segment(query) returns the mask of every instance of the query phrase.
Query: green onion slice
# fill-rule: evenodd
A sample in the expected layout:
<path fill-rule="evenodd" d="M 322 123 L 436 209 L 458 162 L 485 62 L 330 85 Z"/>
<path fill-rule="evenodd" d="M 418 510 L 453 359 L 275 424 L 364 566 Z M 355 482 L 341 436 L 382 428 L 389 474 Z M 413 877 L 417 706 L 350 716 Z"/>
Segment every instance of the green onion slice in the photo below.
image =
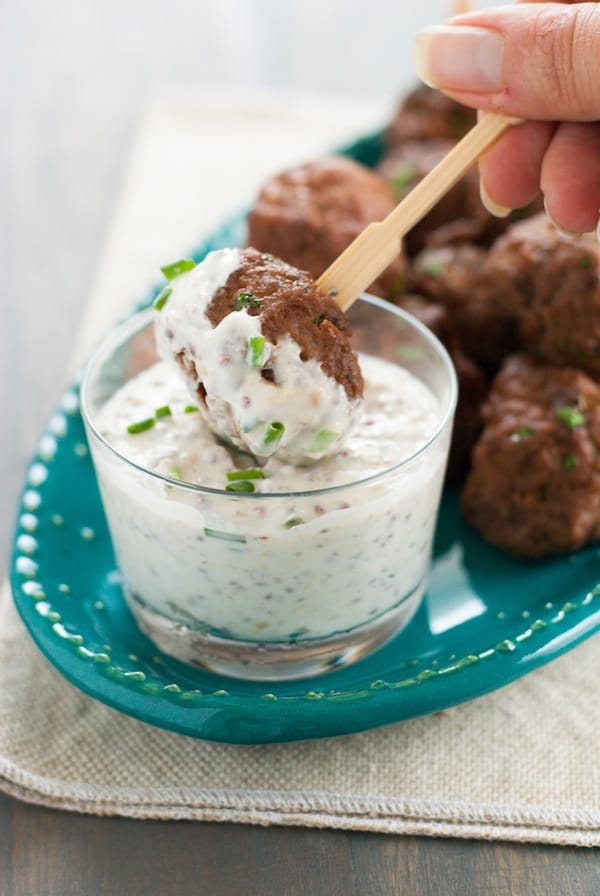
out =
<path fill-rule="evenodd" d="M 518 429 L 510 435 L 510 440 L 513 442 L 519 442 L 525 439 L 529 438 L 534 435 L 534 431 L 531 427 L 525 426 Z"/>
<path fill-rule="evenodd" d="M 229 533 L 204 527 L 204 533 L 206 536 L 221 540 L 239 543 L 246 543 L 246 537 L 236 533 Z"/>
<path fill-rule="evenodd" d="M 576 407 L 563 406 L 557 407 L 555 412 L 558 419 L 566 425 L 569 429 L 573 430 L 579 426 L 583 425 L 586 421 L 584 414 Z"/>
<path fill-rule="evenodd" d="M 189 404 L 184 407 L 184 413 L 189 414 L 198 412 L 198 406 Z"/>
<path fill-rule="evenodd" d="M 395 192 L 399 194 L 404 193 L 404 192 L 414 179 L 417 174 L 415 166 L 409 162 L 403 162 L 397 166 L 390 180 L 390 184 Z"/>
<path fill-rule="evenodd" d="M 234 310 L 239 311 L 246 307 L 251 308 L 258 308 L 261 304 L 261 300 L 257 299 L 252 293 L 246 292 L 242 292 L 237 297 L 234 303 Z"/>
<path fill-rule="evenodd" d="M 265 339 L 263 335 L 250 337 L 247 357 L 248 365 L 253 368 L 260 368 L 263 366 L 265 358 Z"/>
<path fill-rule="evenodd" d="M 285 527 L 289 529 L 304 523 L 304 519 L 300 516 L 296 516 L 289 519 L 285 522 Z"/>
<path fill-rule="evenodd" d="M 268 423 L 264 434 L 263 443 L 264 447 L 271 447 L 275 449 L 279 443 L 285 431 L 285 427 L 283 423 L 276 421 Z"/>
<path fill-rule="evenodd" d="M 308 449 L 309 453 L 318 453 L 324 450 L 339 438 L 339 433 L 326 428 L 319 431 L 314 438 Z"/>
<path fill-rule="evenodd" d="M 445 270 L 445 266 L 440 262 L 434 259 L 424 259 L 420 265 L 421 270 L 427 274 L 435 278 L 438 278 L 442 276 Z"/>
<path fill-rule="evenodd" d="M 153 303 L 153 307 L 158 311 L 162 310 L 172 293 L 172 287 L 165 286 L 156 298 Z"/>
<path fill-rule="evenodd" d="M 187 272 L 195 268 L 196 264 L 192 259 L 181 259 L 166 266 L 161 267 L 161 270 L 164 275 L 170 282 L 182 274 Z"/>
<path fill-rule="evenodd" d="M 155 420 L 152 416 L 152 418 L 147 418 L 133 423 L 127 426 L 127 432 L 131 434 L 138 434 L 150 429 L 155 425 Z"/>
<path fill-rule="evenodd" d="M 165 405 L 156 409 L 155 414 L 157 420 L 167 417 L 172 416 L 172 413 L 169 405 Z"/>
<path fill-rule="evenodd" d="M 255 488 L 253 482 L 247 479 L 242 480 L 234 481 L 228 483 L 225 487 L 226 492 L 227 491 L 239 493 L 251 493 L 255 491 Z"/>
<path fill-rule="evenodd" d="M 259 468 L 250 468 L 229 472 L 226 474 L 228 482 L 233 482 L 241 480 L 261 479 L 265 478 L 263 471 Z"/>
<path fill-rule="evenodd" d="M 577 456 L 571 453 L 564 456 L 562 460 L 562 466 L 564 470 L 569 471 L 574 469 L 577 464 L 578 460 Z"/>

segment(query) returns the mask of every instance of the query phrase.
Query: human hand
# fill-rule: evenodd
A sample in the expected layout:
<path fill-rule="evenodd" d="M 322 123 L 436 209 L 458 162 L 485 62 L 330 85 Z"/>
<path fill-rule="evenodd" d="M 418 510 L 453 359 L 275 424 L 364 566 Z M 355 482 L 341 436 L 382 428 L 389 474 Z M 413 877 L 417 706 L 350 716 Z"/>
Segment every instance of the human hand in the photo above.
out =
<path fill-rule="evenodd" d="M 548 214 L 560 228 L 573 234 L 597 230 L 600 239 L 600 4 L 592 2 L 576 3 L 547 3 L 531 2 L 510 6 L 501 6 L 453 17 L 447 24 L 426 28 L 417 38 L 415 61 L 418 74 L 428 85 L 439 88 L 462 103 L 484 111 L 497 111 L 525 119 L 524 123 L 509 130 L 480 163 L 483 202 L 495 215 L 531 203 L 542 190 Z"/>

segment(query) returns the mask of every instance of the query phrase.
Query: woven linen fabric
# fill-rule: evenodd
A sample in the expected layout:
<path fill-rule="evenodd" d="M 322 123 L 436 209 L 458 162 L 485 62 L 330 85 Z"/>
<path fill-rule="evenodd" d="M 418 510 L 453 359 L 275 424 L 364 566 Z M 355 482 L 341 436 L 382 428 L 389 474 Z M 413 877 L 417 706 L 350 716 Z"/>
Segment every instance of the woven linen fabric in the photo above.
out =
<path fill-rule="evenodd" d="M 218 744 L 189 738 L 143 724 L 94 701 L 62 679 L 31 642 L 4 587 L 0 600 L 0 788 L 22 800 L 74 811 L 145 818 L 210 820 L 345 828 L 369 831 L 600 846 L 600 707 L 589 691 L 600 674 L 597 638 L 592 638 L 555 662 L 494 693 L 451 710 L 364 733 L 322 741 L 252 746 Z M 137 299 L 162 260 L 182 254 L 225 214 L 243 205 L 266 175 L 292 162 L 312 156 L 384 120 L 382 104 L 296 97 L 294 104 L 281 97 L 182 92 L 160 97 L 149 110 L 133 152 L 124 187 L 85 317 L 74 365 L 80 362 L 99 335 Z M 246 146 L 243 171 L 228 151 L 233 133 Z"/>

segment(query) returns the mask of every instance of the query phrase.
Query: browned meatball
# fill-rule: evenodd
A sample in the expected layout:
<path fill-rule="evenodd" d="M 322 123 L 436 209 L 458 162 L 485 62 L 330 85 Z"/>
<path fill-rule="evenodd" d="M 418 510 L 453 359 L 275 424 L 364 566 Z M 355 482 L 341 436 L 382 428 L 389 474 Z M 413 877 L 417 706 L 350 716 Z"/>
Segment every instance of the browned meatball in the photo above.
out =
<path fill-rule="evenodd" d="M 409 140 L 420 140 L 430 138 L 446 138 L 459 139 L 476 123 L 476 113 L 473 109 L 463 106 L 440 92 L 424 85 L 419 85 L 402 100 L 394 117 L 387 129 L 385 137 L 387 146 L 391 147 Z"/>
<path fill-rule="evenodd" d="M 465 518 L 490 542 L 507 551 L 528 558 L 540 558 L 577 549 L 600 536 L 600 387 L 580 370 L 542 365 L 524 355 L 509 358 L 496 379 L 483 409 L 485 428 L 472 453 L 472 468 L 461 496 Z"/>
<path fill-rule="evenodd" d="M 473 242 L 487 246 L 502 233 L 515 221 L 540 209 L 539 203 L 514 211 L 506 218 L 498 218 L 490 214 L 481 202 L 479 187 L 479 176 L 476 168 L 471 168 L 459 181 L 406 236 L 405 243 L 409 255 L 413 255 L 425 246 L 442 246 L 452 243 Z M 445 137 L 425 140 L 410 140 L 392 148 L 381 160 L 378 169 L 395 191 L 397 200 L 404 198 L 455 146 L 457 141 Z"/>
<path fill-rule="evenodd" d="M 288 335 L 301 347 L 301 360 L 317 360 L 326 374 L 340 383 L 351 400 L 362 395 L 363 381 L 357 357 L 350 343 L 351 329 L 345 315 L 333 299 L 319 292 L 311 276 L 270 255 L 266 255 L 253 248 L 247 248 L 241 251 L 239 267 L 230 274 L 224 286 L 217 290 L 206 310 L 206 315 L 215 327 L 228 313 L 244 307 L 249 315 L 260 317 L 262 333 L 270 343 L 277 343 L 279 338 Z M 262 376 L 273 381 L 273 371 L 263 367 Z"/>
<path fill-rule="evenodd" d="M 262 251 L 271 252 L 317 278 L 370 222 L 383 220 L 396 204 L 393 192 L 382 176 L 345 157 L 333 157 L 315 161 L 283 172 L 269 180 L 260 191 L 255 205 L 248 217 L 248 242 Z M 373 284 L 369 291 L 391 300 L 404 291 L 406 276 L 406 259 L 400 255 Z"/>
<path fill-rule="evenodd" d="M 595 378 L 600 378 L 600 247 L 589 238 L 565 236 L 558 231 L 544 214 L 513 225 L 492 247 L 486 263 L 486 275 L 517 320 L 520 339 L 524 347 L 543 360 L 554 364 L 580 367 Z"/>
<path fill-rule="evenodd" d="M 493 219 L 480 202 L 477 171 L 472 170 L 456 184 L 406 236 L 405 241 L 409 255 L 413 255 L 425 246 L 432 243 L 438 245 L 450 242 L 475 241 L 484 239 Z M 410 192 L 452 149 L 456 141 L 444 138 L 425 140 L 411 140 L 395 147 L 384 156 L 377 170 L 387 179 L 395 193 L 398 201 Z"/>
<path fill-rule="evenodd" d="M 480 247 L 465 244 L 424 250 L 414 259 L 411 271 L 411 287 L 446 307 L 459 334 L 462 346 L 469 356 L 489 371 L 495 370 L 506 355 L 518 347 L 515 315 L 507 309 L 503 290 L 489 274 L 486 269 L 487 252 Z"/>
<path fill-rule="evenodd" d="M 461 347 L 459 337 L 447 310 L 444 306 L 415 295 L 407 294 L 398 304 L 433 331 L 447 349 L 455 366 L 458 382 L 458 398 L 448 463 L 447 481 L 453 483 L 461 482 L 467 470 L 471 450 L 482 428 L 481 408 L 488 392 L 488 381 L 483 371 L 464 352 Z"/>

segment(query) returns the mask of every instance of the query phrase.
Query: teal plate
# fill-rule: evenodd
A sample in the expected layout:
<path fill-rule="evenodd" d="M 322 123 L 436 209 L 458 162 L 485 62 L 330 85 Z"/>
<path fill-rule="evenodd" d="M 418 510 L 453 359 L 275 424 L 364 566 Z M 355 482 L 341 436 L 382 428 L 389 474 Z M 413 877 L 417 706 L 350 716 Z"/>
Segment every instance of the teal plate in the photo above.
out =
<path fill-rule="evenodd" d="M 458 494 L 448 491 L 443 497 L 428 591 L 421 608 L 407 629 L 381 650 L 350 667 L 307 681 L 265 684 L 227 679 L 183 664 L 163 654 L 138 630 L 124 601 L 78 406 L 78 390 L 76 384 L 63 397 L 48 423 L 27 474 L 19 512 L 11 570 L 13 598 L 29 632 L 45 656 L 70 682 L 96 699 L 145 722 L 188 735 L 231 743 L 259 743 L 330 737 L 372 728 L 440 710 L 490 692 L 559 656 L 600 628 L 600 564 L 598 548 L 589 548 L 571 556 L 535 564 L 512 559 L 487 544 L 461 521 Z M 213 248 L 243 244 L 245 216 L 241 214 L 209 238 L 194 255 L 197 261 Z M 372 165 L 381 149 L 379 134 L 352 145 L 349 154 Z"/>

